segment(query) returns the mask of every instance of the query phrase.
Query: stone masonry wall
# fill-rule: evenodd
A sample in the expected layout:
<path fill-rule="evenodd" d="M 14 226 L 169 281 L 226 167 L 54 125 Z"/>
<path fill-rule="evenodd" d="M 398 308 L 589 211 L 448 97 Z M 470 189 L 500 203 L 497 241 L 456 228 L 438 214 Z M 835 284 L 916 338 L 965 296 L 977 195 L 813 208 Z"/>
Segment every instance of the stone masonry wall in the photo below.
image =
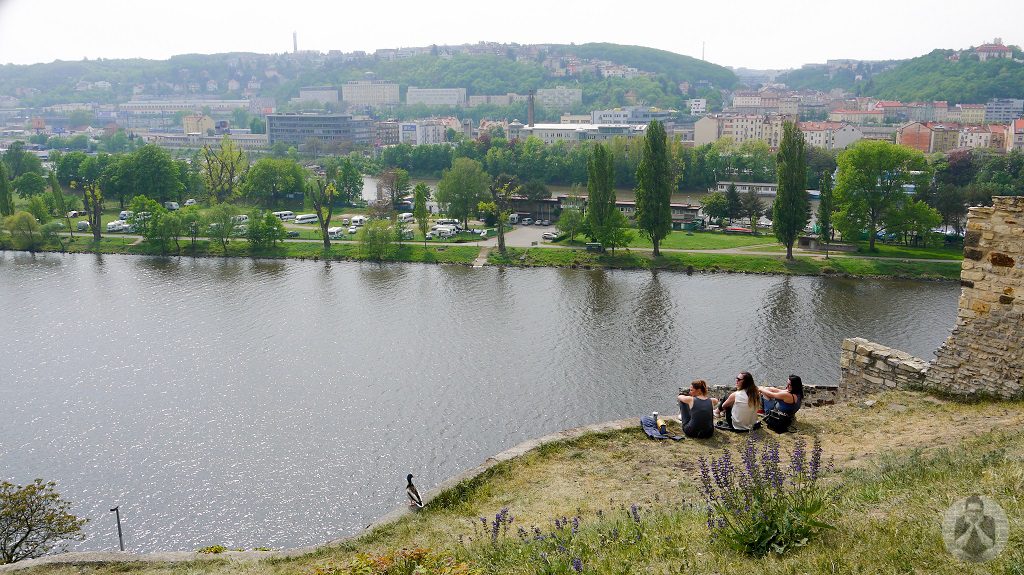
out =
<path fill-rule="evenodd" d="M 1024 398 L 1024 270 L 1024 197 L 995 197 L 992 207 L 973 207 L 969 211 L 961 276 L 962 291 L 958 305 L 957 322 L 950 336 L 936 352 L 936 359 L 931 363 L 894 349 L 859 338 L 846 339 L 842 344 L 840 398 L 887 389 L 926 389 L 959 395 L 981 394 L 1009 398 Z"/>
<path fill-rule="evenodd" d="M 969 212 L 961 277 L 962 292 L 959 301 L 957 323 L 950 336 L 936 353 L 937 357 L 928 373 L 927 386 L 961 394 L 981 393 L 1003 397 L 1020 397 L 1024 388 L 1024 254 L 1024 197 L 995 197 L 992 207 L 974 207 Z"/>
<path fill-rule="evenodd" d="M 855 398 L 861 395 L 892 389 L 922 389 L 925 385 L 925 379 L 928 368 L 927 362 L 910 354 L 859 338 L 848 338 L 843 341 L 840 362 L 841 371 L 840 398 L 845 400 Z"/>

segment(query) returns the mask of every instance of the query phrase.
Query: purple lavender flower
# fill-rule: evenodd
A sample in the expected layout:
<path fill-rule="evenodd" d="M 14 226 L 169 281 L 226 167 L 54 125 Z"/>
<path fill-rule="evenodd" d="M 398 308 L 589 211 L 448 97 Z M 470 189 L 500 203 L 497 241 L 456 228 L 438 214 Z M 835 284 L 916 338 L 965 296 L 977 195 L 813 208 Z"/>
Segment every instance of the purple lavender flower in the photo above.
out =
<path fill-rule="evenodd" d="M 641 520 L 639 512 L 639 507 L 637 504 L 633 504 L 630 509 L 630 513 L 635 523 L 640 524 Z"/>
<path fill-rule="evenodd" d="M 572 523 L 572 527 L 571 531 L 574 535 L 578 532 L 579 526 L 579 520 L 580 520 L 579 516 L 577 516 L 573 518 Z"/>
<path fill-rule="evenodd" d="M 576 573 L 582 573 L 583 569 L 583 564 L 581 558 L 573 558 L 571 565 L 573 569 Z"/>

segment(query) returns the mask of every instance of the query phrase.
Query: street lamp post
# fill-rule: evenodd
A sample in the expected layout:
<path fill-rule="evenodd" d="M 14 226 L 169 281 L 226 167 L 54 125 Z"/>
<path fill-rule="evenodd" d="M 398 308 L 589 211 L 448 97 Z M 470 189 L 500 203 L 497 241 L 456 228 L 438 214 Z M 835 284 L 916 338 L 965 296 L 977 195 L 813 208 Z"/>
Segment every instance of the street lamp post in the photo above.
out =
<path fill-rule="evenodd" d="M 115 506 L 114 508 L 110 509 L 110 511 L 115 513 L 116 517 L 118 532 L 120 551 L 125 551 L 123 536 L 120 518 L 119 510 L 119 506 Z"/>

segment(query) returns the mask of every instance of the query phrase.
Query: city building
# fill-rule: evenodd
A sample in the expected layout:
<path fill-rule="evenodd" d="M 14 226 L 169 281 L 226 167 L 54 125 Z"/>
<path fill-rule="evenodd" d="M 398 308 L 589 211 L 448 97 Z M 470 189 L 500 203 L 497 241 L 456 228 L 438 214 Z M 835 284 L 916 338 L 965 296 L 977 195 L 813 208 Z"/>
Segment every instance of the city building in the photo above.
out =
<path fill-rule="evenodd" d="M 701 205 L 670 203 L 670 208 L 673 229 L 681 230 L 699 220 Z M 588 197 L 584 195 L 578 196 L 559 195 L 554 199 L 560 209 L 571 208 L 576 208 L 585 213 Z M 634 219 L 636 215 L 636 201 L 616 200 L 615 205 L 627 218 Z"/>
<path fill-rule="evenodd" d="M 469 108 L 481 105 L 486 105 L 507 106 L 514 103 L 526 102 L 529 96 L 513 93 L 509 93 L 502 95 L 479 95 L 469 96 L 467 100 Z"/>
<path fill-rule="evenodd" d="M 623 124 L 617 125 L 589 124 L 536 124 L 532 126 L 525 126 L 517 121 L 508 124 L 507 133 L 510 140 L 524 140 L 531 136 L 539 138 L 546 144 L 552 144 L 556 142 L 576 143 L 584 141 L 604 141 L 619 137 L 631 138 L 642 137 L 646 129 L 645 125 L 636 126 Z"/>
<path fill-rule="evenodd" d="M 635 106 L 633 107 L 616 108 L 604 110 L 596 110 L 591 112 L 591 124 L 616 124 L 645 125 L 654 120 L 660 121 L 664 124 L 673 124 L 677 112 L 673 110 L 664 110 L 652 107 Z"/>
<path fill-rule="evenodd" d="M 944 153 L 959 146 L 961 134 L 960 125 L 954 123 L 918 122 L 912 122 L 899 126 L 896 133 L 896 144 L 912 148 L 927 154 L 936 153 Z"/>
<path fill-rule="evenodd" d="M 748 182 L 726 181 L 717 181 L 715 191 L 724 193 L 728 191 L 731 186 L 735 186 L 736 191 L 741 195 L 752 191 L 756 192 L 758 196 L 767 197 L 775 197 L 777 194 L 778 186 L 777 182 Z"/>
<path fill-rule="evenodd" d="M 1024 99 L 991 99 L 985 106 L 985 120 L 990 123 L 1003 123 L 1007 124 L 1018 118 L 1024 117 Z"/>
<path fill-rule="evenodd" d="M 436 144 L 446 142 L 446 126 L 441 121 L 431 121 L 405 122 L 399 124 L 399 142 L 413 145 Z"/>
<path fill-rule="evenodd" d="M 592 115 L 588 114 L 579 114 L 563 113 L 560 117 L 560 124 L 588 124 L 592 123 Z"/>
<path fill-rule="evenodd" d="M 399 133 L 399 122 L 393 121 L 382 121 L 376 123 L 376 138 L 375 145 L 380 146 L 385 146 L 396 145 L 400 142 Z"/>
<path fill-rule="evenodd" d="M 707 100 L 703 98 L 695 99 L 697 98 L 688 100 L 689 109 L 691 115 L 698 115 L 703 114 L 707 112 Z"/>
<path fill-rule="evenodd" d="M 320 86 L 318 87 L 303 87 L 299 89 L 299 96 L 295 101 L 306 103 L 318 102 L 322 104 L 335 104 L 339 103 L 339 92 L 338 88 L 327 86 Z"/>
<path fill-rule="evenodd" d="M 278 142 L 282 142 L 290 146 L 300 146 L 312 138 L 324 144 L 338 144 L 365 145 L 374 143 L 376 135 L 376 128 L 372 120 L 359 118 L 346 114 L 271 114 L 266 117 L 268 142 L 272 146 Z"/>
<path fill-rule="evenodd" d="M 1003 125 L 988 125 L 986 126 L 967 126 L 960 130 L 958 145 L 959 148 L 979 149 L 989 149 L 998 152 L 1005 152 L 1006 148 L 1006 138 L 1007 126 Z"/>
<path fill-rule="evenodd" d="M 355 106 L 384 107 L 400 104 L 399 91 L 399 85 L 393 82 L 365 80 L 361 81 L 349 81 L 341 87 L 342 99 L 345 103 Z"/>
<path fill-rule="evenodd" d="M 711 143 L 723 137 L 730 137 L 736 144 L 741 144 L 747 141 L 763 141 L 773 148 L 777 148 L 782 138 L 784 122 L 797 122 L 797 117 L 793 115 L 747 115 L 713 114 L 699 119 L 694 126 L 694 145 L 699 146 Z"/>
<path fill-rule="evenodd" d="M 407 90 L 406 97 L 406 105 L 422 104 L 429 106 L 463 106 L 467 103 L 466 88 L 419 88 L 410 86 Z"/>
<path fill-rule="evenodd" d="M 1024 119 L 1017 119 L 1009 124 L 1006 136 L 1006 147 L 1007 151 L 1024 151 Z"/>
<path fill-rule="evenodd" d="M 986 104 L 959 104 L 955 107 L 960 110 L 960 117 L 959 122 L 964 124 L 979 125 L 986 123 Z"/>
<path fill-rule="evenodd" d="M 881 109 L 869 110 L 859 110 L 840 109 L 829 112 L 829 121 L 850 123 L 855 125 L 878 124 L 882 124 L 886 114 Z"/>
<path fill-rule="evenodd" d="M 215 129 L 215 122 L 211 117 L 201 114 L 190 114 L 182 117 L 183 134 L 196 134 L 205 135 Z"/>
<path fill-rule="evenodd" d="M 213 113 L 229 113 L 238 108 L 248 109 L 250 105 L 250 100 L 225 100 L 203 99 L 183 99 L 179 100 L 134 100 L 118 104 L 119 113 L 137 115 L 161 115 L 168 114 L 172 115 L 178 112 L 201 112 L 205 109 Z"/>
<path fill-rule="evenodd" d="M 567 109 L 582 103 L 582 89 L 578 88 L 567 88 L 563 86 L 559 86 L 555 88 L 544 88 L 536 90 L 536 104 L 542 107 L 553 110 L 562 110 Z"/>
<path fill-rule="evenodd" d="M 829 150 L 842 150 L 865 137 L 860 129 L 849 124 L 838 122 L 800 122 L 799 127 L 808 145 Z"/>
<path fill-rule="evenodd" d="M 163 148 L 172 149 L 186 149 L 197 150 L 207 146 L 214 148 L 219 147 L 223 138 L 227 137 L 239 148 L 248 151 L 265 151 L 268 147 L 268 136 L 264 134 L 233 134 L 211 135 L 195 133 L 179 134 L 155 133 L 142 134 L 143 140 L 148 144 L 154 144 Z"/>

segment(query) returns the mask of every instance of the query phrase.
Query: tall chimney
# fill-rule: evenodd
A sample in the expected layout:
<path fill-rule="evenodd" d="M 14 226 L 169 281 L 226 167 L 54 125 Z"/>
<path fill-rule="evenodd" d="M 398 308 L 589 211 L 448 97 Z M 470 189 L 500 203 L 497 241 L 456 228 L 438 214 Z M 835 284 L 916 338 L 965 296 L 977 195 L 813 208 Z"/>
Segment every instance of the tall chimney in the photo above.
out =
<path fill-rule="evenodd" d="M 530 90 L 528 97 L 528 126 L 532 128 L 535 123 L 535 98 L 536 90 Z"/>
<path fill-rule="evenodd" d="M 293 53 L 297 53 L 297 32 L 293 32 Z"/>

